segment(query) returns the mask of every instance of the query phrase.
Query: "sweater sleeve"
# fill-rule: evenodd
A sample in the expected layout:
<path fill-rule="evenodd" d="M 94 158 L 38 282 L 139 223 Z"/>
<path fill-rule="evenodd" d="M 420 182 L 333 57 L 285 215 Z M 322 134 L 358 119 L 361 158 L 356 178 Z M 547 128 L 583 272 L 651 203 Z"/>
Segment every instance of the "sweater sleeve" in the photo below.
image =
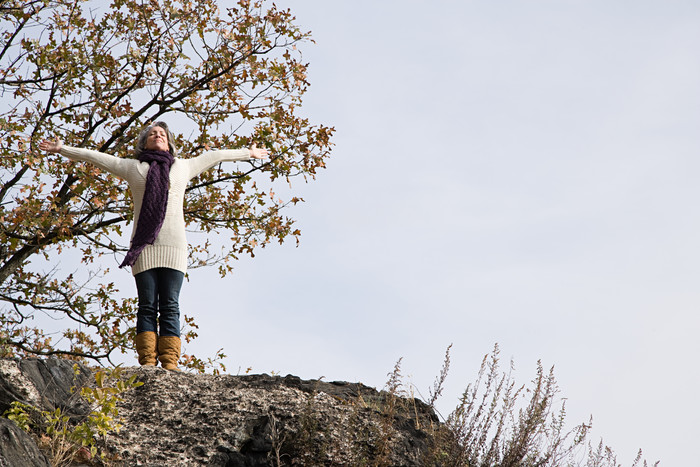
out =
<path fill-rule="evenodd" d="M 129 167 L 136 161 L 132 159 L 125 159 L 96 151 L 66 146 L 62 146 L 60 153 L 72 160 L 88 162 L 103 170 L 123 179 L 126 179 Z"/>
<path fill-rule="evenodd" d="M 249 160 L 251 154 L 248 149 L 237 149 L 235 150 L 226 150 L 208 151 L 197 157 L 190 159 L 185 159 L 189 167 L 189 179 L 193 178 L 221 162 L 228 161 L 240 161 Z"/>

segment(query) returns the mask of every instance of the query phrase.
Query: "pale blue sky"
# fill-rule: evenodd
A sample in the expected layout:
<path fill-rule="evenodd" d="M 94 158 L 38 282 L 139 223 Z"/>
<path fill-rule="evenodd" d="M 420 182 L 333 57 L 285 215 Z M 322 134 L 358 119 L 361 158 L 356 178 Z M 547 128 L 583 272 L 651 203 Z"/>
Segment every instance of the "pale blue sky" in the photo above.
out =
<path fill-rule="evenodd" d="M 446 416 L 476 372 L 482 357 L 499 342 L 504 362 L 515 359 L 517 381 L 525 383 L 534 377 L 536 360 L 555 369 L 572 425 L 594 417 L 594 438 L 602 437 L 628 466 L 641 446 L 648 460 L 662 459 L 662 467 L 696 463 L 699 367 L 700 249 L 700 187 L 697 182 L 700 171 L 700 3 L 688 1 L 364 1 L 278 0 L 278 6 L 293 8 L 303 29 L 311 30 L 317 43 L 302 47 L 312 81 L 304 111 L 313 121 L 337 127 L 335 152 L 318 180 L 298 189 L 307 202 L 290 210 L 303 232 L 300 248 L 271 246 L 252 260 L 241 260 L 234 275 L 221 282 L 213 271 L 192 271 L 182 297 L 183 313 L 197 317 L 201 337 L 189 350 L 206 354 L 225 347 L 230 373 L 250 366 L 255 371 L 363 382 L 381 388 L 398 357 L 403 357 L 403 371 L 425 395 L 440 369 L 445 348 L 453 342 L 452 369 L 440 408 Z"/>
<path fill-rule="evenodd" d="M 694 449 L 700 415 L 697 400 L 700 309 L 700 188 L 697 181 L 700 170 L 700 4 L 688 1 L 475 1 L 453 2 L 391 1 L 330 2 L 290 0 L 277 3 L 292 8 L 303 28 L 311 30 L 317 44 L 301 48 L 312 69 L 305 111 L 313 120 L 337 127 L 336 148 L 325 172 L 302 190 L 306 204 L 292 210 L 303 232 L 300 248 L 271 247 L 253 260 L 244 260 L 225 285 L 196 270 L 183 298 L 184 308 L 200 320 L 203 347 L 226 346 L 231 371 L 252 366 L 254 371 L 358 381 L 381 387 L 397 358 L 404 357 L 403 370 L 424 394 L 438 372 L 446 346 L 453 342 L 452 369 L 442 407 L 447 412 L 474 377 L 482 356 L 498 341 L 505 361 L 514 358 L 519 382 L 532 379 L 537 359 L 555 368 L 573 425 L 594 415 L 595 437 L 602 437 L 628 466 L 641 446 L 649 460 L 661 459 L 664 466 L 688 465 L 697 459 Z M 205 295 L 210 305 L 197 312 Z"/>

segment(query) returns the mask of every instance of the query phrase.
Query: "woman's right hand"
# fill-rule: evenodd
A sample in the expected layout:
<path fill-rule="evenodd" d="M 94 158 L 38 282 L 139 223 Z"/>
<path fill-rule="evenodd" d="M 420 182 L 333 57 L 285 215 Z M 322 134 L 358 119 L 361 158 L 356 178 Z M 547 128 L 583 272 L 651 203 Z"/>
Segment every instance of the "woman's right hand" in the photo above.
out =
<path fill-rule="evenodd" d="M 49 140 L 45 140 L 39 143 L 38 147 L 42 150 L 54 153 L 59 153 L 63 145 L 62 141 L 59 139 L 57 137 L 55 141 Z"/>

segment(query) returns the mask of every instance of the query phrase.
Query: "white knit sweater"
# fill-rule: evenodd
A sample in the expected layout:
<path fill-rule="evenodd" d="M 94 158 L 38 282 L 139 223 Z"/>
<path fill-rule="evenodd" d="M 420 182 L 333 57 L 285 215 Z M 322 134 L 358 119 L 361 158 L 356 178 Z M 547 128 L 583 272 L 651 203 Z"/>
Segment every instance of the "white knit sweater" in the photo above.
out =
<path fill-rule="evenodd" d="M 204 171 L 223 161 L 250 160 L 250 151 L 246 149 L 233 150 L 209 151 L 195 158 L 187 159 L 176 158 L 170 169 L 168 201 L 165 218 L 161 229 L 154 243 L 145 247 L 132 268 L 134 275 L 152 268 L 163 267 L 186 272 L 188 255 L 188 244 L 186 238 L 183 208 L 185 189 L 190 180 Z M 135 159 L 126 159 L 91 150 L 62 146 L 61 154 L 73 160 L 86 161 L 127 181 L 134 200 L 134 214 L 132 238 L 139 218 L 149 164 Z"/>

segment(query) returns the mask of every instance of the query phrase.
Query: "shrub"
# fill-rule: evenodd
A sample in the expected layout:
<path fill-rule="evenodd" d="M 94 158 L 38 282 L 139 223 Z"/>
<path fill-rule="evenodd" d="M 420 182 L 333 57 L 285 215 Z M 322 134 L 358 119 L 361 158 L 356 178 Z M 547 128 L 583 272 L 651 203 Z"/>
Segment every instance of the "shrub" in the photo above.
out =
<path fill-rule="evenodd" d="M 99 455 L 104 462 L 108 460 L 98 452 L 98 440 L 103 440 L 109 432 L 118 431 L 121 427 L 117 405 L 121 399 L 120 394 L 133 388 L 140 387 L 143 383 L 136 381 L 137 376 L 133 375 L 127 379 L 122 378 L 122 368 L 118 367 L 112 369 L 100 369 L 94 373 L 95 384 L 79 388 L 73 387 L 72 391 L 90 406 L 90 413 L 77 423 L 59 407 L 52 410 L 42 410 L 36 407 L 16 401 L 4 414 L 9 419 L 13 420 L 20 428 L 37 436 L 40 448 L 49 452 L 53 466 L 66 466 L 78 461 L 84 462 Z M 79 368 L 76 364 L 73 369 L 77 376 Z"/>
<path fill-rule="evenodd" d="M 438 426 L 431 430 L 435 443 L 428 461 L 429 465 L 484 467 L 552 466 L 619 467 L 613 451 L 601 442 L 594 448 L 588 440 L 593 421 L 579 424 L 570 429 L 565 428 L 566 411 L 565 400 L 559 396 L 559 389 L 552 369 L 545 371 L 540 361 L 537 362 L 536 375 L 529 386 L 517 385 L 512 375 L 513 361 L 508 372 L 500 371 L 499 347 L 495 345 L 493 352 L 484 357 L 475 382 L 467 387 L 453 412 Z M 432 408 L 441 394 L 450 364 L 450 346 L 447 350 L 442 370 L 438 377 L 427 401 Z M 647 466 L 640 449 L 632 467 Z"/>

